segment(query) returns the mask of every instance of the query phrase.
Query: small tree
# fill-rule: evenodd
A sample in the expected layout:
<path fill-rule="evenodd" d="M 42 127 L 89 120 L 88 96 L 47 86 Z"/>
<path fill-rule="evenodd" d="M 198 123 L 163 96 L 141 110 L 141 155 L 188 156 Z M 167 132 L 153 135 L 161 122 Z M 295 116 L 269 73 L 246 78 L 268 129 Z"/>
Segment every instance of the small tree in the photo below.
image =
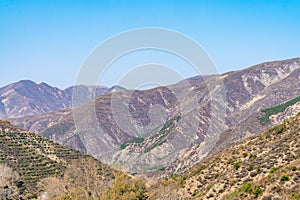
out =
<path fill-rule="evenodd" d="M 116 172 L 115 177 L 114 183 L 103 193 L 102 198 L 104 200 L 143 200 L 145 199 L 145 195 L 146 187 L 144 182 L 140 179 L 132 178 L 121 172 Z"/>

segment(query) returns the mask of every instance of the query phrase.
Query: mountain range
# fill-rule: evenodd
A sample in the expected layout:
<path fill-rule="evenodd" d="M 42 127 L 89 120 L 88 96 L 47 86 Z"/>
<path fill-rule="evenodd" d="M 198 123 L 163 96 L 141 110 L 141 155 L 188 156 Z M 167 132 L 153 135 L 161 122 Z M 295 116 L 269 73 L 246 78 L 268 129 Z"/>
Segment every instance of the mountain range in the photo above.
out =
<path fill-rule="evenodd" d="M 245 69 L 216 75 L 195 76 L 171 85 L 158 87 L 146 90 L 130 90 L 117 86 L 111 87 L 77 85 L 63 90 L 42 83 L 38 84 L 27 80 L 11 84 L 0 89 L 0 104 L 1 118 L 10 120 L 0 120 L 0 197 L 6 199 L 30 199 L 39 198 L 62 199 L 219 199 L 300 199 L 299 149 L 300 93 L 300 58 L 263 63 Z"/>
<path fill-rule="evenodd" d="M 278 120 L 263 124 L 257 119 L 265 115 L 261 110 L 282 104 L 300 96 L 300 58 L 263 63 L 242 70 L 229 72 L 219 75 L 198 76 L 187 79 L 173 85 L 159 87 L 147 90 L 124 90 L 103 94 L 87 103 L 72 109 L 65 109 L 39 115 L 18 117 L 9 119 L 12 123 L 62 144 L 89 154 L 106 163 L 118 163 L 124 165 L 129 172 L 136 173 L 157 171 L 163 176 L 167 174 L 184 172 L 203 159 L 217 152 L 221 149 L 242 139 L 257 133 L 279 122 Z M 295 106 L 293 113 L 296 113 L 299 107 Z"/>
<path fill-rule="evenodd" d="M 74 88 L 80 97 L 86 97 L 77 100 L 77 106 L 82 105 L 95 98 L 96 97 L 109 92 L 126 89 L 119 86 L 114 86 L 110 88 L 103 86 L 90 86 L 82 85 L 72 86 L 67 88 L 63 90 L 49 85 L 43 82 L 38 84 L 32 81 L 28 80 L 23 80 L 18 82 L 10 84 L 1 88 L 0 89 L 0 118 L 3 119 L 16 117 L 20 117 L 28 115 L 35 115 L 63 109 L 67 108 L 71 108 L 73 106 L 72 101 Z"/>

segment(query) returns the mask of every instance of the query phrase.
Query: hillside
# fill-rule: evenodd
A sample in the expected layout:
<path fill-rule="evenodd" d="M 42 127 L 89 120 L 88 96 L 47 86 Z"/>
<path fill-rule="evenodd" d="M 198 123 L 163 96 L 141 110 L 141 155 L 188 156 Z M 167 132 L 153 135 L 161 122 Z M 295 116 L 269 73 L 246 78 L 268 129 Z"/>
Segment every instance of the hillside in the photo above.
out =
<path fill-rule="evenodd" d="M 216 145 L 210 154 L 211 155 L 233 144 L 246 137 L 250 137 L 251 136 L 259 133 L 281 123 L 285 120 L 296 115 L 300 112 L 300 96 L 295 98 L 276 106 L 264 109 L 250 116 L 245 120 L 238 124 L 234 127 L 225 131 L 220 137 Z"/>
<path fill-rule="evenodd" d="M 207 159 L 187 172 L 181 175 L 173 175 L 160 181 L 160 182 L 154 185 L 150 191 L 150 199 L 164 199 L 165 196 L 171 199 L 257 199 L 300 199 L 300 112 L 298 115 L 260 134 L 241 141 L 227 148 Z"/>
<path fill-rule="evenodd" d="M 7 121 L 0 121 L 0 149 L 1 153 L 0 166 L 1 179 L 0 184 L 0 197 L 8 196 L 13 199 L 21 198 L 28 199 L 44 196 L 53 199 L 121 199 L 128 200 L 141 199 L 251 199 L 255 198 L 262 199 L 299 199 L 300 191 L 300 139 L 300 113 L 296 116 L 291 118 L 261 134 L 243 140 L 234 145 L 227 148 L 200 163 L 184 174 L 174 174 L 155 183 L 150 178 L 147 183 L 152 186 L 146 188 L 145 184 L 141 179 L 133 178 L 121 172 L 116 171 L 94 159 L 88 156 L 62 146 L 38 135 L 27 132 L 13 126 Z M 171 126 L 181 118 L 177 117 L 170 121 Z M 166 126 L 161 129 L 162 135 L 170 126 Z"/>
<path fill-rule="evenodd" d="M 124 184 L 133 189 L 136 187 L 141 187 L 141 189 L 136 189 L 136 193 L 143 190 L 143 181 L 134 179 L 121 172 L 116 171 L 87 155 L 84 155 L 74 150 L 66 148 L 60 145 L 38 135 L 21 130 L 13 126 L 7 121 L 0 121 L 0 199 L 30 199 L 42 196 L 52 199 L 66 198 L 79 199 L 111 199 L 107 193 L 112 190 L 121 190 Z M 126 192 L 121 196 L 126 198 Z M 117 188 L 114 184 L 119 184 Z"/>
<path fill-rule="evenodd" d="M 217 76 L 192 77 L 170 86 L 164 86 L 142 91 L 136 90 L 124 90 L 102 95 L 89 103 L 75 109 L 53 112 L 48 114 L 11 119 L 13 123 L 23 128 L 40 134 L 60 143 L 87 153 L 102 161 L 109 163 L 121 163 L 127 166 L 130 172 L 139 172 L 161 170 L 171 166 L 166 173 L 174 173 L 183 172 L 215 151 L 216 144 L 225 143 L 221 148 L 256 132 L 247 134 L 241 127 L 239 136 L 235 138 L 237 131 L 231 131 L 243 126 L 245 121 L 251 122 L 250 117 L 254 120 L 262 115 L 261 110 L 278 105 L 300 96 L 300 86 L 299 82 L 300 70 L 300 58 L 286 60 L 263 63 L 243 70 L 230 72 Z M 219 141 L 223 138 L 227 138 L 228 131 L 232 133 L 233 141 Z M 162 130 L 164 126 L 180 115 L 180 120 L 171 122 L 166 131 Z M 256 131 L 263 130 L 267 127 L 259 125 L 262 129 Z"/>

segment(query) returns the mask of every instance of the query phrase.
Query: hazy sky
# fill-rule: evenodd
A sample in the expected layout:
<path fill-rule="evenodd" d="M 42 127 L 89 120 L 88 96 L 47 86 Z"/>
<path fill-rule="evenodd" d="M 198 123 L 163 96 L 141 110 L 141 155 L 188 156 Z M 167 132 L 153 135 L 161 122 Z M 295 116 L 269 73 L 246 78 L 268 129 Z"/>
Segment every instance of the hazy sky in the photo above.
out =
<path fill-rule="evenodd" d="M 46 1 L 40 0 L 0 0 L 0 62 L 1 70 L 0 87 L 22 79 L 28 79 L 38 82 L 46 82 L 54 86 L 65 88 L 73 84 L 82 63 L 92 50 L 104 40 L 121 32 L 135 28 L 150 27 L 160 27 L 178 31 L 194 39 L 204 48 L 215 63 L 219 72 L 224 72 L 247 67 L 265 61 L 278 60 L 296 57 L 300 57 L 300 1 L 275 1 L 249 0 L 232 1 L 228 0 L 218 1 L 138 1 L 70 0 L 50 0 Z M 111 73 L 101 84 L 108 85 L 116 84 L 113 75 L 118 76 L 123 75 Z M 181 73 L 187 77 L 193 75 L 193 71 L 188 69 Z M 151 58 L 151 51 L 137 57 L 146 57 Z M 121 71 L 122 65 L 116 65 L 114 71 Z M 164 59 L 161 54 L 157 59 Z"/>

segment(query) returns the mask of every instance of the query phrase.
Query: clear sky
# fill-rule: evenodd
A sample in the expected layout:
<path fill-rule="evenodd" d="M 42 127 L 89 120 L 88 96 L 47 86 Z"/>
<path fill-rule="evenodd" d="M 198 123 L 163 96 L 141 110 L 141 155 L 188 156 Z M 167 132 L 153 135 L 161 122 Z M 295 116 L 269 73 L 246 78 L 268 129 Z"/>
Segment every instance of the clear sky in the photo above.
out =
<path fill-rule="evenodd" d="M 245 0 L 235 1 L 231 0 L 217 1 L 202 0 L 190 1 L 133 1 L 75 0 L 0 0 L 0 62 L 1 70 L 0 87 L 22 79 L 28 79 L 38 82 L 44 81 L 54 86 L 65 88 L 73 84 L 82 63 L 91 51 L 99 44 L 107 38 L 126 30 L 144 27 L 161 27 L 176 30 L 196 40 L 207 52 L 216 64 L 219 71 L 224 72 L 247 67 L 265 61 L 278 60 L 296 57 L 300 57 L 300 1 L 266 0 Z M 114 84 L 113 78 L 108 77 L 102 84 L 107 85 Z M 187 72 L 184 76 L 192 76 L 193 72 Z"/>

